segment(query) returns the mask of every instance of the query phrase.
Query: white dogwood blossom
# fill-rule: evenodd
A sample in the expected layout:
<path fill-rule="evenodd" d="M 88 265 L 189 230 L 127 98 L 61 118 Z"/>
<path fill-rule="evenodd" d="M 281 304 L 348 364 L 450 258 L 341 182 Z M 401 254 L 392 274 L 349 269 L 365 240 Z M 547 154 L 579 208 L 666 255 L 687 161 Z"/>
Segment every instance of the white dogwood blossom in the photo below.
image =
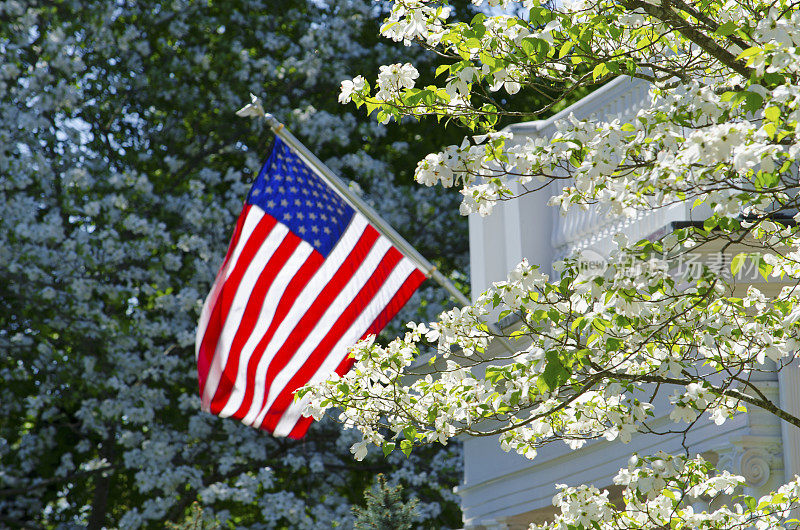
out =
<path fill-rule="evenodd" d="M 395 0 L 384 34 L 433 47 L 441 56 L 431 85 L 354 93 L 352 101 L 384 122 L 411 117 L 459 123 L 470 131 L 464 141 L 429 154 L 416 167 L 418 183 L 460 188 L 462 214 L 490 215 L 499 202 L 547 189 L 554 209 L 590 208 L 633 221 L 641 212 L 682 203 L 693 210 L 696 221 L 657 240 L 628 241 L 622 236 L 603 270 L 582 268 L 580 256 L 568 256 L 546 272 L 523 262 L 469 306 L 442 313 L 436 323 L 410 324 L 408 333 L 385 346 L 367 340 L 353 349 L 354 371 L 303 391 L 312 398 L 308 412 L 318 417 L 329 411 L 388 453 L 398 448 L 408 455 L 417 444 L 444 443 L 458 435 L 496 435 L 502 448 L 534 459 L 540 446 L 560 441 L 575 449 L 598 437 L 621 443 L 650 431 L 657 406 L 683 434 L 710 421 L 717 425 L 750 408 L 758 408 L 798 427 L 800 421 L 760 391 L 754 380 L 794 362 L 800 346 L 800 235 L 798 231 L 800 142 L 800 11 L 792 2 L 583 0 L 554 3 L 498 1 L 468 22 L 449 22 L 437 0 Z M 554 501 L 561 513 L 539 528 L 783 528 L 790 511 L 800 507 L 798 484 L 793 480 L 762 499 L 738 498 L 745 481 L 696 457 L 659 454 L 635 458 L 616 478 L 624 488 L 621 501 L 589 485 L 561 485 Z M 580 91 L 623 75 L 650 82 L 650 98 L 632 119 L 584 120 L 566 114 L 549 137 L 523 140 L 497 131 L 498 126 L 551 113 Z M 723 269 L 703 265 L 691 274 L 674 266 L 688 252 L 708 253 L 722 248 L 732 258 Z M 730 279 L 748 262 L 763 277 L 762 288 Z M 720 498 L 714 509 L 696 511 L 693 499 Z M 547 93 L 552 99 L 536 107 L 519 96 Z M 499 335 L 487 322 L 513 319 Z"/>
<path fill-rule="evenodd" d="M 249 0 L 231 3 L 171 1 L 115 2 L 94 0 L 0 1 L 0 404 L 0 528 L 159 528 L 182 521 L 196 501 L 207 518 L 238 528 L 352 528 L 351 508 L 378 469 L 421 501 L 417 525 L 460 524 L 453 490 L 460 468 L 460 448 L 453 446 L 414 457 L 369 455 L 363 465 L 353 465 L 350 449 L 359 436 L 328 421 L 314 427 L 303 441 L 287 440 L 201 412 L 194 353 L 195 328 L 203 300 L 220 265 L 253 176 L 268 153 L 270 134 L 261 121 L 236 118 L 273 112 L 340 175 L 360 182 L 365 199 L 421 248 L 443 248 L 451 256 L 441 268 L 463 267 L 465 224 L 457 214 L 458 195 L 400 183 L 413 168 L 413 132 L 398 135 L 363 117 L 347 116 L 335 101 L 340 79 L 357 69 L 427 58 L 390 42 L 376 44 L 363 33 L 381 22 L 370 0 L 290 1 Z M 403 311 L 405 319 L 433 316 L 446 306 L 447 293 L 440 289 L 424 288 Z M 398 88 L 408 88 L 412 71 L 406 66 L 397 80 Z M 415 225 L 426 218 L 436 230 L 418 232 Z M 351 91 L 364 90 L 363 78 L 354 78 Z"/>

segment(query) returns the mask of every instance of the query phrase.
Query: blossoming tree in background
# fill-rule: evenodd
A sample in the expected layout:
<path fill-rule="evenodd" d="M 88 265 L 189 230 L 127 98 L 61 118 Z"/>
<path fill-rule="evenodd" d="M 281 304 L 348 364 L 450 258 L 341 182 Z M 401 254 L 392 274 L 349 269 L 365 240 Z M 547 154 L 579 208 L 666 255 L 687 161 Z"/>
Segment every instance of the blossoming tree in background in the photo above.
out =
<path fill-rule="evenodd" d="M 193 344 L 199 309 L 220 264 L 252 176 L 267 153 L 271 134 L 264 126 L 234 117 L 251 92 L 262 95 L 267 105 L 332 168 L 363 186 L 365 197 L 428 256 L 449 256 L 440 263 L 444 270 L 465 268 L 465 227 L 447 194 L 406 186 L 421 145 L 440 140 L 423 130 L 385 128 L 365 118 L 348 117 L 336 101 L 338 79 L 409 55 L 400 45 L 377 42 L 378 12 L 368 1 L 241 0 L 237 1 L 10 1 L 0 2 L 0 382 L 0 527 L 164 528 L 164 521 L 180 521 L 196 499 L 207 516 L 241 527 L 320 528 L 338 521 L 345 529 L 353 524 L 350 509 L 378 471 L 419 498 L 417 524 L 435 528 L 460 524 L 452 489 L 460 466 L 458 449 L 436 450 L 409 460 L 401 455 L 387 462 L 381 457 L 355 466 L 349 452 L 355 436 L 330 423 L 319 425 L 301 442 L 275 439 L 262 432 L 200 412 Z M 419 310 L 433 317 L 447 296 L 430 287 L 407 306 L 406 320 Z M 423 219 L 432 229 L 415 231 Z"/>
<path fill-rule="evenodd" d="M 557 263 L 554 275 L 523 262 L 468 307 L 445 312 L 432 325 L 411 324 L 408 332 L 385 347 L 367 340 L 355 349 L 356 368 L 346 376 L 306 390 L 314 399 L 309 411 L 318 416 L 331 407 L 341 407 L 341 420 L 360 429 L 364 438 L 352 448 L 357 458 L 366 456 L 368 443 L 410 454 L 416 445 L 447 441 L 460 434 L 497 436 L 502 447 L 534 459 L 538 447 L 561 439 L 574 449 L 597 437 L 627 443 L 635 433 L 649 432 L 655 402 L 666 393 L 675 432 L 686 432 L 709 420 L 720 424 L 744 409 L 760 408 L 799 428 L 800 421 L 758 390 L 759 373 L 780 370 L 794 360 L 800 344 L 800 235 L 797 228 L 800 89 L 800 11 L 795 3 L 728 0 L 574 0 L 547 9 L 536 0 L 492 0 L 470 23 L 452 22 L 448 5 L 434 0 L 396 0 L 381 33 L 395 41 L 418 42 L 441 53 L 435 83 L 419 83 L 430 67 L 406 62 L 381 66 L 375 82 L 362 77 L 343 82 L 340 99 L 363 108 L 383 123 L 407 117 L 459 122 L 471 132 L 464 142 L 423 158 L 415 174 L 421 184 L 459 187 L 463 196 L 460 212 L 488 214 L 497 203 L 564 182 L 550 202 L 563 211 L 597 205 L 613 215 L 632 217 L 638 212 L 686 201 L 703 220 L 656 241 L 628 241 L 620 235 L 606 270 L 582 268 L 575 256 Z M 557 517 L 542 528 L 778 528 L 800 502 L 800 478 L 762 499 L 730 498 L 745 481 L 687 451 L 682 454 L 637 455 L 616 477 L 625 502 L 613 503 L 592 485 L 559 486 Z M 577 89 L 623 75 L 651 82 L 651 100 L 630 123 L 563 120 L 553 138 L 516 143 L 495 127 L 499 119 L 533 120 Z M 732 272 L 705 267 L 697 276 L 678 276 L 669 259 L 710 248 L 730 253 Z M 736 289 L 726 280 L 751 258 L 763 276 L 778 287 L 771 293 L 741 285 Z M 537 108 L 512 105 L 509 95 L 526 91 L 559 96 Z M 419 354 L 434 351 L 430 376 L 408 378 L 408 367 Z M 499 316 L 516 315 L 519 323 L 501 339 L 485 324 Z M 697 513 L 691 503 L 699 498 L 712 501 L 708 512 Z M 506 339 L 514 354 L 492 344 Z"/>

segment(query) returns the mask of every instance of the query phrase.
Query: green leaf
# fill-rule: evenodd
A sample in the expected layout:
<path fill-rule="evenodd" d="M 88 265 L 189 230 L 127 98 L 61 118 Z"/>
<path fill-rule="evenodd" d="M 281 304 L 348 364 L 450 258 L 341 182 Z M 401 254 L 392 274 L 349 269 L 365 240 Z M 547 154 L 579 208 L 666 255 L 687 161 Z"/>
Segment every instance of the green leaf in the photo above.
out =
<path fill-rule="evenodd" d="M 744 109 L 748 112 L 755 112 L 760 108 L 763 103 L 764 99 L 762 95 L 749 91 L 748 91 L 744 93 L 745 95 L 745 104 Z"/>
<path fill-rule="evenodd" d="M 497 382 L 505 378 L 503 371 L 495 367 L 489 367 L 486 371 L 486 378 L 493 384 L 497 384 Z"/>
<path fill-rule="evenodd" d="M 732 21 L 728 21 L 720 26 L 715 33 L 716 35 L 721 36 L 726 36 L 731 34 L 735 32 L 740 27 L 737 23 Z"/>
<path fill-rule="evenodd" d="M 403 428 L 403 433 L 406 439 L 412 442 L 416 439 L 417 433 L 417 432 L 416 428 L 412 426 L 409 426 L 404 429 Z"/>
<path fill-rule="evenodd" d="M 404 94 L 403 98 L 407 105 L 414 105 L 418 104 L 424 95 L 422 89 L 413 88 L 411 89 L 407 89 Z"/>
<path fill-rule="evenodd" d="M 405 440 L 401 440 L 400 445 L 401 450 L 406 456 L 406 457 L 410 456 L 411 451 L 413 447 L 413 445 L 409 440 L 403 439 Z"/>
<path fill-rule="evenodd" d="M 745 50 L 737 56 L 736 60 L 749 57 L 761 52 L 762 52 L 762 48 L 760 47 L 752 47 Z"/>
<path fill-rule="evenodd" d="M 550 351 L 546 353 L 547 364 L 544 371 L 541 376 L 548 389 L 553 390 L 557 388 L 562 384 L 567 381 L 571 373 L 564 365 L 555 352 Z"/>
<path fill-rule="evenodd" d="M 756 507 L 756 500 L 752 497 L 748 496 L 744 496 L 743 499 L 746 505 L 750 511 L 754 511 Z"/>
<path fill-rule="evenodd" d="M 719 225 L 723 230 L 730 231 L 736 231 L 741 229 L 741 225 L 738 219 L 733 218 L 729 217 L 724 217 L 720 219 Z"/>
<path fill-rule="evenodd" d="M 481 111 L 486 113 L 482 118 L 486 124 L 493 127 L 497 122 L 499 118 L 497 111 L 497 107 L 491 104 L 487 103 L 481 106 Z"/>
<path fill-rule="evenodd" d="M 394 442 L 385 442 L 382 447 L 383 452 L 384 456 L 388 456 L 395 449 L 396 445 Z"/>
<path fill-rule="evenodd" d="M 767 86 L 776 86 L 780 85 L 785 84 L 787 80 L 786 77 L 777 72 L 766 72 L 762 77 L 762 85 Z"/>
<path fill-rule="evenodd" d="M 561 47 L 559 51 L 558 58 L 562 58 L 568 54 L 571 50 L 575 42 L 571 41 L 566 41 Z"/>
<path fill-rule="evenodd" d="M 768 189 L 774 187 L 780 183 L 780 177 L 778 173 L 768 173 L 763 171 L 759 171 L 756 176 L 755 181 L 756 186 L 760 189 Z"/>
<path fill-rule="evenodd" d="M 759 274 L 763 277 L 766 282 L 773 271 L 773 266 L 767 263 L 763 258 L 759 256 L 758 266 Z"/>
<path fill-rule="evenodd" d="M 605 63 L 598 63 L 593 70 L 592 75 L 594 81 L 610 73 L 610 71 Z"/>
<path fill-rule="evenodd" d="M 536 382 L 536 386 L 539 393 L 546 393 L 550 391 L 549 387 L 545 381 L 544 377 L 540 375 L 537 379 Z"/>
<path fill-rule="evenodd" d="M 532 8 L 529 13 L 529 19 L 530 23 L 534 26 L 542 26 L 549 22 L 551 18 L 551 12 L 546 8 Z"/>
<path fill-rule="evenodd" d="M 487 16 L 483 13 L 477 13 L 473 18 L 471 22 L 471 25 L 482 25 L 485 20 L 486 20 Z"/>
<path fill-rule="evenodd" d="M 780 108 L 772 106 L 765 109 L 764 114 L 765 118 L 773 122 L 778 122 L 780 118 Z"/>
<path fill-rule="evenodd" d="M 743 252 L 738 254 L 732 259 L 730 267 L 732 275 L 737 275 L 746 261 L 748 254 Z"/>
<path fill-rule="evenodd" d="M 489 67 L 492 72 L 496 71 L 500 69 L 503 65 L 502 61 L 500 61 L 490 53 L 487 53 L 485 49 L 479 53 L 479 58 L 481 62 Z"/>
<path fill-rule="evenodd" d="M 441 64 L 443 65 L 438 66 L 435 72 L 435 77 L 437 77 L 442 73 L 450 70 L 450 65 L 445 64 Z"/>
<path fill-rule="evenodd" d="M 521 40 L 520 47 L 527 56 L 531 57 L 540 62 L 545 60 L 549 51 L 549 44 L 544 40 L 532 37 L 527 37 Z"/>

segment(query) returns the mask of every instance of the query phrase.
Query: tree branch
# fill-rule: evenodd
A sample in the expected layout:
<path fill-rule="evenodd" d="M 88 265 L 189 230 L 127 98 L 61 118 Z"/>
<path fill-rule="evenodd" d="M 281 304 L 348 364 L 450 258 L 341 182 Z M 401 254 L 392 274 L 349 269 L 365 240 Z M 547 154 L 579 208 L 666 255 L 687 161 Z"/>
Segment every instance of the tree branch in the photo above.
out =
<path fill-rule="evenodd" d="M 721 46 L 712 38 L 706 35 L 690 24 L 669 8 L 669 3 L 665 0 L 663 6 L 656 6 L 641 0 L 627 0 L 621 4 L 631 10 L 641 9 L 651 16 L 663 22 L 699 47 L 711 56 L 732 70 L 748 79 L 752 76 L 754 70 L 739 62 L 733 54 Z"/>
<path fill-rule="evenodd" d="M 800 418 L 796 417 L 782 409 L 770 401 L 765 399 L 754 397 L 734 389 L 719 388 L 715 386 L 709 385 L 708 390 L 715 394 L 734 398 L 756 406 L 799 428 L 800 428 Z M 663 383 L 684 386 L 696 381 L 696 378 L 682 379 L 668 377 L 643 374 L 638 375 L 606 372 L 606 376 L 610 379 L 615 378 L 632 381 L 640 381 L 652 383 Z"/>

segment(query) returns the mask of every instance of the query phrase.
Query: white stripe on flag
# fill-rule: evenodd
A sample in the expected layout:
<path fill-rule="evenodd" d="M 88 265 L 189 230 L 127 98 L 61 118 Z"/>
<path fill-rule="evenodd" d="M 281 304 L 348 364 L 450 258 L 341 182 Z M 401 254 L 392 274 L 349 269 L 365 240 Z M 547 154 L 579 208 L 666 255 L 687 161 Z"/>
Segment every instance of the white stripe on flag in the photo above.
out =
<path fill-rule="evenodd" d="M 301 240 L 297 247 L 276 276 L 263 299 L 256 326 L 250 334 L 240 354 L 235 384 L 231 390 L 225 409 L 234 401 L 238 401 L 235 408 L 227 415 L 224 409 L 219 415 L 224 418 L 236 411 L 245 393 L 247 368 L 249 361 L 259 342 L 271 324 L 277 307 L 286 288 L 313 251 L 312 247 L 306 242 Z"/>
<path fill-rule="evenodd" d="M 219 292 L 232 271 L 236 262 L 240 255 L 244 246 L 258 223 L 264 215 L 264 211 L 259 208 L 250 207 L 242 227 L 242 232 L 237 242 L 236 247 L 229 260 L 225 265 L 226 269 L 221 271 L 205 301 L 198 324 L 196 336 L 196 357 L 198 356 L 203 337 L 207 328 Z"/>
<path fill-rule="evenodd" d="M 308 382 L 315 383 L 324 380 L 332 374 L 347 354 L 350 348 L 360 339 L 375 319 L 391 300 L 409 276 L 416 268 L 405 256 L 396 266 L 371 301 L 340 339 Z M 276 377 L 270 391 L 270 399 L 257 419 L 255 425 L 260 425 L 278 393 L 273 394 L 273 389 L 282 390 L 291 378 L 300 368 L 304 361 L 296 356 Z M 291 404 L 284 413 L 274 431 L 275 436 L 287 436 L 301 417 L 306 399 Z"/>
<path fill-rule="evenodd" d="M 358 269 L 326 310 L 311 332 L 295 354 L 306 358 L 325 336 L 342 313 L 342 307 L 346 307 L 369 279 L 387 252 L 391 248 L 391 243 L 383 237 L 379 237 Z M 270 343 L 259 364 L 256 374 L 253 400 L 246 416 L 242 421 L 249 425 L 254 425 L 254 421 L 261 411 L 261 407 L 264 401 L 266 384 L 266 375 L 269 365 L 277 352 L 286 341 L 294 330 L 294 326 L 284 325 L 279 330 L 283 332 L 279 338 L 277 334 Z"/>
<path fill-rule="evenodd" d="M 220 377 L 225 368 L 232 343 L 251 294 L 253 286 L 263 270 L 264 265 L 275 252 L 288 233 L 288 228 L 281 224 L 275 224 L 257 251 L 250 263 L 246 264 L 247 268 L 239 284 L 222 328 L 214 353 L 214 357 L 210 366 L 202 399 L 204 408 L 209 407 L 218 386 Z"/>
<path fill-rule="evenodd" d="M 360 215 L 356 214 L 337 245 L 292 304 L 290 309 L 273 336 L 267 348 L 261 356 L 259 367 L 265 359 L 271 360 L 278 349 L 270 348 L 277 340 L 282 344 L 285 340 L 285 336 L 293 329 L 308 310 L 310 300 L 315 300 L 338 270 L 341 265 L 351 252 L 367 225 L 366 219 Z M 234 414 L 242 404 L 247 386 L 247 363 L 240 362 L 236 383 L 225 406 L 219 415 L 225 417 Z M 271 317 L 268 321 L 260 319 L 242 353 L 247 355 L 248 362 L 258 344 L 272 323 Z M 263 394 L 264 376 L 257 385 L 261 385 Z M 303 240 L 300 245 L 309 246 Z M 258 386 L 254 388 L 258 393 Z"/>

